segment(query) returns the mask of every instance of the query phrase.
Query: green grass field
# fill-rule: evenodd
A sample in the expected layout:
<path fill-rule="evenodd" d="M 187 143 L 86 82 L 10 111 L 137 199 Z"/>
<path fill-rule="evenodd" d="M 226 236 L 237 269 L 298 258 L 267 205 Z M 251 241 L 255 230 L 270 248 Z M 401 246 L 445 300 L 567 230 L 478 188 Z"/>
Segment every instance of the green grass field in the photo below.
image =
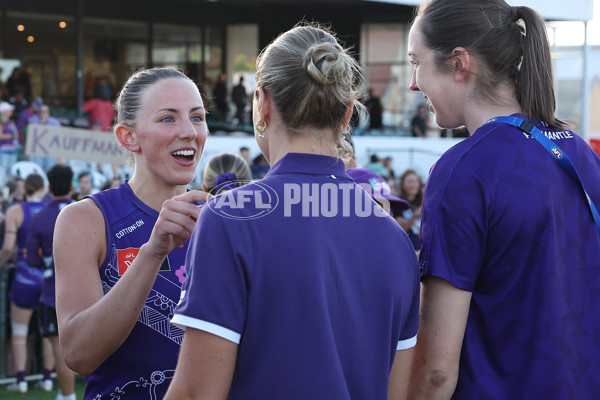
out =
<path fill-rule="evenodd" d="M 27 393 L 23 394 L 7 391 L 5 386 L 0 388 L 0 399 L 7 400 L 54 400 L 58 392 L 58 388 L 56 380 L 54 378 L 54 389 L 50 392 L 46 392 L 41 389 L 35 387 L 36 382 L 29 382 L 29 389 Z M 77 377 L 76 382 L 76 395 L 78 400 L 84 399 L 83 397 L 85 386 L 85 379 L 82 377 Z"/>

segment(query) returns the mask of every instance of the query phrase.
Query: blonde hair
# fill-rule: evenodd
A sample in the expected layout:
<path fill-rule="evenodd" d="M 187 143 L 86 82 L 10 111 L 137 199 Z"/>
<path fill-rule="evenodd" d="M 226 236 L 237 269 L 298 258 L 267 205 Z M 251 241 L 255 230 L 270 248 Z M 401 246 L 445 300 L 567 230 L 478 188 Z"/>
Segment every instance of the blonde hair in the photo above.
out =
<path fill-rule="evenodd" d="M 227 173 L 235 174 L 235 181 L 232 181 L 235 186 L 241 186 L 252 181 L 252 176 L 250 168 L 245 160 L 240 156 L 236 154 L 227 152 L 219 153 L 212 157 L 208 162 L 203 173 L 203 179 L 202 181 L 208 193 L 215 194 L 220 189 L 215 187 L 215 180 L 221 175 Z"/>
<path fill-rule="evenodd" d="M 359 114 L 365 114 L 365 106 L 358 101 L 364 92 L 364 80 L 360 66 L 354 57 L 340 45 L 332 32 L 319 24 L 302 23 L 282 34 L 261 52 L 256 61 L 256 85 L 270 94 L 284 122 L 292 133 L 301 133 L 300 128 L 311 127 L 322 129 L 329 128 L 334 136 L 339 156 L 344 159 L 352 158 L 352 146 L 345 140 L 341 131 L 344 124 L 344 117 L 350 102 Z"/>

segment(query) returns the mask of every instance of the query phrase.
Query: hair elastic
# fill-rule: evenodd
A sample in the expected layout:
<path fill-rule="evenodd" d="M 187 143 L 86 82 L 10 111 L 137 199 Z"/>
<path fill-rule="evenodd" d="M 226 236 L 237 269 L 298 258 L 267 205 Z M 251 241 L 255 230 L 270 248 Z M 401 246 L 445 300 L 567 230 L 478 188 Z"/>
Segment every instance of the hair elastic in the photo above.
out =
<path fill-rule="evenodd" d="M 214 181 L 213 187 L 219 190 L 223 190 L 224 189 L 229 190 L 235 188 L 237 185 L 238 179 L 235 173 L 227 172 L 218 176 Z"/>
<path fill-rule="evenodd" d="M 514 22 L 516 22 L 519 18 L 518 14 L 519 14 L 518 6 L 511 6 L 512 17 Z"/>
<path fill-rule="evenodd" d="M 316 68 L 322 73 L 322 65 L 326 57 L 327 56 L 322 56 L 316 64 Z"/>

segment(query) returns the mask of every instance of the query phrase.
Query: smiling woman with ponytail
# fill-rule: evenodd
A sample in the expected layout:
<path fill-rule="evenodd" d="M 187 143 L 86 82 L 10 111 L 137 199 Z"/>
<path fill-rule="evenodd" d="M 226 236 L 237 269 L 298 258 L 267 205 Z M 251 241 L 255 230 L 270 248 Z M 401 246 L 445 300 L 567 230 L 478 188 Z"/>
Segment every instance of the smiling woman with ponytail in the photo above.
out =
<path fill-rule="evenodd" d="M 600 160 L 583 139 L 569 129 L 568 124 L 555 116 L 556 107 L 550 50 L 542 17 L 530 7 L 508 5 L 504 0 L 428 0 L 419 7 L 409 34 L 409 51 L 414 67 L 409 89 L 423 92 L 437 125 L 444 128 L 466 127 L 472 135 L 446 152 L 432 168 L 426 185 L 422 207 L 420 259 L 423 291 L 421 318 L 410 399 L 589 399 L 598 397 L 600 359 L 598 306 L 600 301 L 596 283 L 600 281 L 600 226 L 596 226 L 593 204 L 600 205 Z"/>

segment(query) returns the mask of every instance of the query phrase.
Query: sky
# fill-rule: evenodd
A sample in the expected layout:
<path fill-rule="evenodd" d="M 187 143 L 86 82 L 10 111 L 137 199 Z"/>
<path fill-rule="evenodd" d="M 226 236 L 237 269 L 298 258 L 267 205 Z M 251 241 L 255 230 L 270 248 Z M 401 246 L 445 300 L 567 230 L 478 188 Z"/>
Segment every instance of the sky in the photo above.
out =
<path fill-rule="evenodd" d="M 584 40 L 584 24 L 581 22 L 561 22 L 555 23 L 556 29 L 555 40 L 555 44 L 561 46 L 582 45 Z M 600 0 L 593 0 L 593 19 L 588 24 L 588 43 L 593 46 L 596 45 L 600 45 Z M 552 37 L 550 37 L 551 43 L 552 41 Z"/>

